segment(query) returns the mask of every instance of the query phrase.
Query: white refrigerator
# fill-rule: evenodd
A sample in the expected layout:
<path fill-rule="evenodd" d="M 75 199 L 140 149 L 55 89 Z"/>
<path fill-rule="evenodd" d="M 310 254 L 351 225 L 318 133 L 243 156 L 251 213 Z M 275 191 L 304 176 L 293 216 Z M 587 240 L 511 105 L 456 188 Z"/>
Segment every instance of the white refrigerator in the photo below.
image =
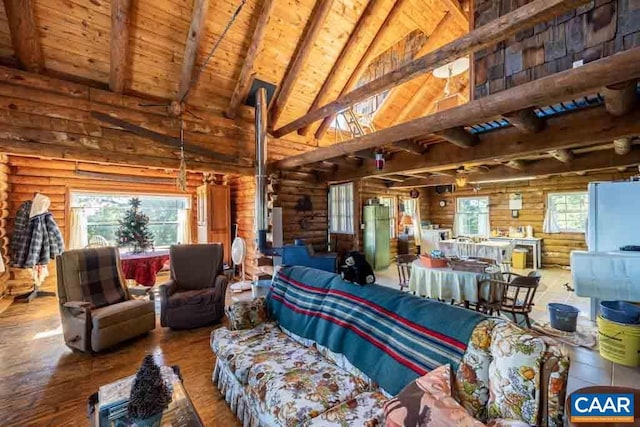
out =
<path fill-rule="evenodd" d="M 589 251 L 572 251 L 571 256 L 572 281 L 577 295 L 591 298 L 591 319 L 596 320 L 600 300 L 640 301 L 640 252 L 619 251 L 621 247 L 631 245 L 640 246 L 640 182 L 596 182 L 588 184 L 589 209 L 586 238 Z"/>
<path fill-rule="evenodd" d="M 589 209 L 587 229 L 587 244 L 589 252 L 599 252 L 618 251 L 622 246 L 633 245 L 640 245 L 640 182 L 593 182 L 588 185 L 588 197 Z"/>

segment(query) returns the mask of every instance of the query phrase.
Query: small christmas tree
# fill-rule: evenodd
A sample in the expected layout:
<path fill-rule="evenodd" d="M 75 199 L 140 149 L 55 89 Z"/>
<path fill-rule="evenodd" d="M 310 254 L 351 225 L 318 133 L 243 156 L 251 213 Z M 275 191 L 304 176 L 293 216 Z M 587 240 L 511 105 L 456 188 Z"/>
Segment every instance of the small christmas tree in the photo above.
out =
<path fill-rule="evenodd" d="M 123 219 L 119 220 L 119 226 L 116 235 L 119 247 L 132 247 L 134 253 L 139 253 L 153 246 L 154 242 L 154 238 L 153 234 L 148 228 L 149 219 L 147 215 L 139 212 L 140 202 L 139 198 L 132 198 L 129 202 L 131 208 L 127 210 Z"/>
<path fill-rule="evenodd" d="M 171 394 L 162 377 L 159 366 L 155 362 L 152 355 L 147 355 L 137 373 L 132 386 L 128 407 L 128 412 L 130 417 L 137 420 L 142 420 L 150 418 L 163 412 L 171 401 Z"/>

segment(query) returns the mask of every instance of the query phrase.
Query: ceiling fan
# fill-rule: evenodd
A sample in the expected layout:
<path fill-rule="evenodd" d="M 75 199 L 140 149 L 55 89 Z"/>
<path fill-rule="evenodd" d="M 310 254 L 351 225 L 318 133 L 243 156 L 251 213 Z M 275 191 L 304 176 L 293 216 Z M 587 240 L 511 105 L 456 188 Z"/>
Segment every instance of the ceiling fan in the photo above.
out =
<path fill-rule="evenodd" d="M 165 135 L 107 114 L 92 111 L 91 116 L 99 120 L 119 127 L 138 135 L 175 148 L 179 148 L 180 165 L 177 181 L 177 187 L 182 191 L 186 191 L 186 177 L 185 148 L 191 153 L 203 155 L 224 162 L 236 162 L 238 157 L 218 153 L 196 145 L 184 143 L 184 129 L 183 116 L 185 112 L 202 121 L 202 119 L 187 109 L 186 104 L 187 99 L 211 59 L 240 13 L 247 0 L 241 0 L 226 25 L 220 36 L 209 51 L 205 60 L 197 70 L 184 93 L 179 99 L 166 103 L 139 103 L 139 107 L 166 107 L 169 117 L 179 118 L 179 139 L 169 135 Z"/>

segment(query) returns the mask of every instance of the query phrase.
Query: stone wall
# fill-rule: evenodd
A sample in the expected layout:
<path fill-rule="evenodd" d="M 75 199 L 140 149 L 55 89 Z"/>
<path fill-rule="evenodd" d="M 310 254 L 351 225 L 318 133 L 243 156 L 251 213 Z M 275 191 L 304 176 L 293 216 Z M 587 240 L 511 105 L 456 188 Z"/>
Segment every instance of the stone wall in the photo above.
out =
<path fill-rule="evenodd" d="M 475 54 L 474 59 L 473 79 L 474 83 L 472 94 L 475 100 L 494 93 L 571 68 L 576 61 L 590 62 L 640 45 L 640 0 L 594 0 L 577 9 L 531 28 L 524 30 L 503 42 Z M 474 14 L 474 27 L 477 28 L 529 2 L 528 0 L 476 0 Z"/>

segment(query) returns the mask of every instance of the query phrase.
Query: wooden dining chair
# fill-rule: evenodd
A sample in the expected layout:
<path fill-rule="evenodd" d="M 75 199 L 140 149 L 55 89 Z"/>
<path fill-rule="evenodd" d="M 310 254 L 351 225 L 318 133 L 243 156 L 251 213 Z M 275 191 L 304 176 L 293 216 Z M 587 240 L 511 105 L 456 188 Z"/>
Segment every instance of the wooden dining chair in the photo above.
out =
<path fill-rule="evenodd" d="M 411 273 L 411 267 L 413 262 L 417 259 L 417 255 L 404 254 L 406 255 L 398 255 L 396 258 L 396 263 L 398 275 L 398 284 L 401 291 L 406 287 L 408 287 Z"/>
<path fill-rule="evenodd" d="M 529 314 L 532 310 L 534 303 L 534 299 L 539 283 L 539 277 L 530 277 L 517 275 L 510 282 L 499 280 L 490 280 L 479 282 L 478 295 L 479 300 L 477 304 L 476 309 L 491 315 L 495 312 L 499 315 L 502 313 L 510 313 L 515 323 L 518 323 L 517 316 L 518 314 L 522 315 L 525 319 L 527 326 L 531 329 L 531 324 Z M 489 292 L 491 301 L 481 299 L 481 289 L 488 283 L 490 288 Z"/>

